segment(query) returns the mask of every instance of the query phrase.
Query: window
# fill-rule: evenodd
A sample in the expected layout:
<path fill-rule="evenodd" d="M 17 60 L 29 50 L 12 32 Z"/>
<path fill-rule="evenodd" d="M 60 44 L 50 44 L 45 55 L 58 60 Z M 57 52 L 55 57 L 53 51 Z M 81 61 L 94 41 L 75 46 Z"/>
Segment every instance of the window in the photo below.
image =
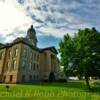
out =
<path fill-rule="evenodd" d="M 8 53 L 8 58 L 10 58 L 12 54 L 12 52 L 10 50 Z"/>
<path fill-rule="evenodd" d="M 6 70 L 8 70 L 10 66 L 10 62 L 7 62 L 7 65 Z"/>
<path fill-rule="evenodd" d="M 39 77 L 39 75 L 37 75 L 37 80 Z"/>
<path fill-rule="evenodd" d="M 37 70 L 39 70 L 39 64 L 37 64 Z"/>
<path fill-rule="evenodd" d="M 39 76 L 40 75 L 34 75 L 33 78 L 34 76 L 34 80 L 38 80 Z"/>
<path fill-rule="evenodd" d="M 22 60 L 22 68 L 25 68 L 26 63 L 25 60 Z"/>
<path fill-rule="evenodd" d="M 12 53 L 10 50 L 10 58 L 12 54 Z"/>
<path fill-rule="evenodd" d="M 3 81 L 4 83 L 6 79 L 6 75 L 5 77 L 4 75 Z"/>
<path fill-rule="evenodd" d="M 1 60 L 3 55 L 1 51 L 0 54 L 0 60 Z"/>
<path fill-rule="evenodd" d="M 14 56 L 17 56 L 18 54 L 18 48 L 16 48 L 14 52 Z"/>
<path fill-rule="evenodd" d="M 13 79 L 13 75 L 10 75 L 10 77 L 9 81 L 11 82 Z"/>
<path fill-rule="evenodd" d="M 37 61 L 39 61 L 39 54 L 37 54 Z"/>
<path fill-rule="evenodd" d="M 29 76 L 29 80 L 31 83 L 32 79 L 32 75 Z"/>
<path fill-rule="evenodd" d="M 35 69 L 35 64 L 34 62 L 33 69 L 34 71 Z"/>
<path fill-rule="evenodd" d="M 33 75 L 34 81 L 36 79 L 35 75 Z"/>
<path fill-rule="evenodd" d="M 16 60 L 14 60 L 13 63 L 13 69 L 16 69 Z"/>
<path fill-rule="evenodd" d="M 34 54 L 34 59 L 36 62 L 36 54 Z"/>
<path fill-rule="evenodd" d="M 29 65 L 29 69 L 32 70 L 32 61 Z"/>
<path fill-rule="evenodd" d="M 23 52 L 23 57 L 26 57 L 27 55 L 27 49 L 24 49 Z"/>
<path fill-rule="evenodd" d="M 30 53 L 30 59 L 32 60 L 33 59 L 33 55 L 31 51 Z"/>
<path fill-rule="evenodd" d="M 22 82 L 25 82 L 25 75 L 22 75 Z"/>
<path fill-rule="evenodd" d="M 10 58 L 12 54 L 10 50 Z"/>

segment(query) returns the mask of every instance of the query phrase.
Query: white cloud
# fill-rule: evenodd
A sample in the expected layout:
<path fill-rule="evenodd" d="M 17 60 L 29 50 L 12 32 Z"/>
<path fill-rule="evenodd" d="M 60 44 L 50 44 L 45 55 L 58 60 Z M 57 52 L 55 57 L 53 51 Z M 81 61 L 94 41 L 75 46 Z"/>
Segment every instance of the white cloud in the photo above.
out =
<path fill-rule="evenodd" d="M 30 16 L 27 15 L 27 13 L 19 3 L 15 0 L 4 0 L 6 1 L 0 0 L 0 35 L 5 36 L 9 34 L 10 33 L 16 32 L 14 31 L 17 29 L 19 29 L 19 31 L 24 31 L 26 30 L 26 26 L 27 28 L 31 23 L 32 25 L 32 20 Z"/>
<path fill-rule="evenodd" d="M 99 12 L 100 12 L 95 5 L 95 3 L 89 1 L 90 5 L 86 2 L 84 3 L 78 2 L 80 1 L 66 0 L 0 0 L 0 33 L 1 37 L 0 38 L 6 38 L 7 35 L 9 39 L 6 39 L 6 43 L 7 42 L 14 39 L 15 38 L 21 36 L 25 36 L 25 33 L 32 23 L 36 27 L 36 31 L 39 32 L 38 35 L 41 33 L 41 35 L 51 35 L 58 38 L 62 38 L 66 33 L 69 33 L 72 37 L 74 33 L 75 32 L 80 28 L 91 27 L 96 24 L 97 28 L 100 26 L 98 20 L 100 16 Z M 91 10 L 91 5 L 95 8 Z M 99 6 L 99 4 L 98 2 L 98 8 Z M 85 0 L 80 0 L 83 1 Z M 98 15 L 97 17 L 95 16 Z M 89 0 L 91 1 L 93 0 Z M 15 34 L 16 33 L 18 34 Z"/>
<path fill-rule="evenodd" d="M 43 34 L 49 36 L 53 36 L 57 38 L 62 38 L 65 34 L 70 33 L 71 36 L 73 36 L 74 31 L 70 30 L 67 29 L 67 31 L 64 29 L 61 30 L 60 28 L 60 30 L 53 27 L 43 27 L 39 30 L 41 30 L 41 32 L 45 33 Z"/>

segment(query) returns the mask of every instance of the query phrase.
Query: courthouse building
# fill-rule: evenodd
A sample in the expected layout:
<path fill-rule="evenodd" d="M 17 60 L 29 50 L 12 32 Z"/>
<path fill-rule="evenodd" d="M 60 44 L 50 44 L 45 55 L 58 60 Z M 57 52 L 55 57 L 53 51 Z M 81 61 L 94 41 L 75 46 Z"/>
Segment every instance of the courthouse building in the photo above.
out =
<path fill-rule="evenodd" d="M 19 83 L 32 82 L 46 80 L 50 80 L 48 79 L 53 78 L 53 80 L 57 80 L 59 75 L 58 73 L 59 71 L 59 65 L 57 57 L 57 49 L 56 51 L 55 47 L 50 47 L 44 48 L 42 49 L 37 47 L 37 43 L 38 41 L 36 36 L 36 32 L 32 25 L 28 30 L 27 32 L 27 36 L 25 38 L 21 37 L 16 39 L 11 43 L 4 44 L 0 43 L 0 82 L 3 83 Z"/>

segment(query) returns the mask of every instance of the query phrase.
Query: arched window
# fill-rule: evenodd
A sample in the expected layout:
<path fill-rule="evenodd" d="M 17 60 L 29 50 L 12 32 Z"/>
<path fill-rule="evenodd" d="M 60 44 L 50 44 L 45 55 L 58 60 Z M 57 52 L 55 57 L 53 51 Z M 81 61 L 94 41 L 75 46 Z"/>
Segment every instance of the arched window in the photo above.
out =
<path fill-rule="evenodd" d="M 16 69 L 16 65 L 17 63 L 15 59 L 13 62 L 13 69 Z"/>
<path fill-rule="evenodd" d="M 15 48 L 14 55 L 15 56 L 19 55 L 18 54 L 18 48 Z"/>

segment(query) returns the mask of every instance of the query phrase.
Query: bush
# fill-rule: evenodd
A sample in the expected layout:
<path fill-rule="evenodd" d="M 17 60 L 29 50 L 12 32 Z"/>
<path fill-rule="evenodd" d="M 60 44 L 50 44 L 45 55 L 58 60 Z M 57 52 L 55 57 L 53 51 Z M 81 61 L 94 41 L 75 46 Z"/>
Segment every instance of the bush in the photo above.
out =
<path fill-rule="evenodd" d="M 68 81 L 65 79 L 61 79 L 57 80 L 57 82 L 60 82 L 63 83 Z"/>

